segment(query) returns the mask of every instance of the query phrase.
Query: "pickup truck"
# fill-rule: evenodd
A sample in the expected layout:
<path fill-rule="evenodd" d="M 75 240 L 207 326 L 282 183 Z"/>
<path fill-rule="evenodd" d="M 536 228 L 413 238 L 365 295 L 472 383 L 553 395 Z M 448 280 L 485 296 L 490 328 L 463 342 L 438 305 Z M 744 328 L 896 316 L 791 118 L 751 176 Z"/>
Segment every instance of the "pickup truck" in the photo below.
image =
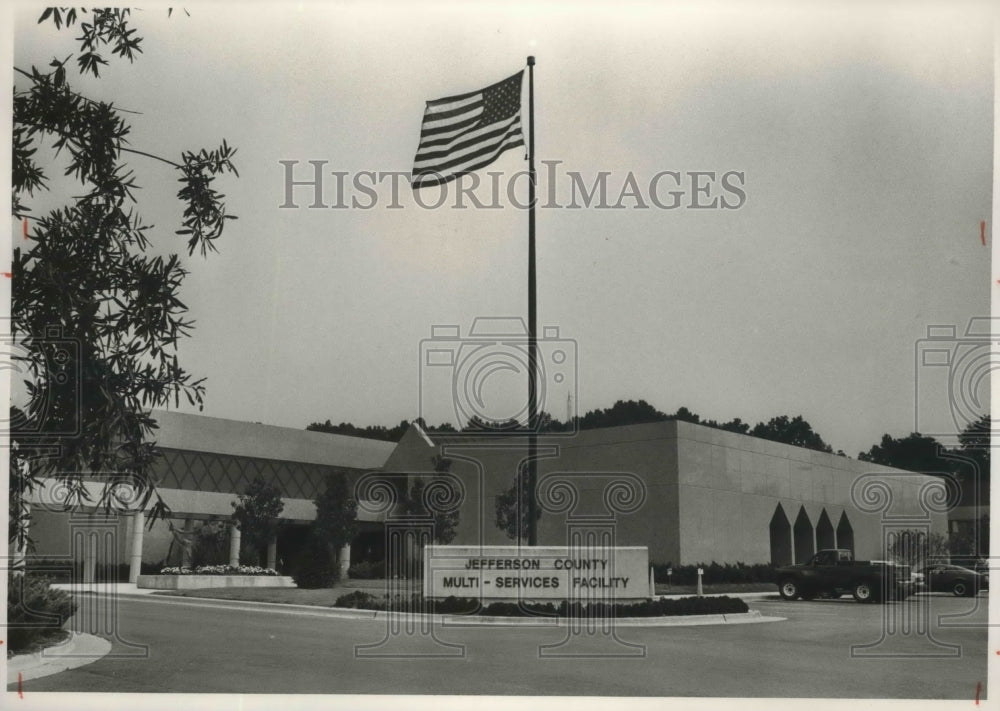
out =
<path fill-rule="evenodd" d="M 909 567 L 882 561 L 854 561 L 851 550 L 841 549 L 828 549 L 817 552 L 807 563 L 779 568 L 776 572 L 776 579 L 780 596 L 786 600 L 804 599 L 809 600 L 819 597 L 836 598 L 847 592 L 851 593 L 856 601 L 866 603 L 883 601 L 887 599 L 904 599 L 915 591 Z"/>

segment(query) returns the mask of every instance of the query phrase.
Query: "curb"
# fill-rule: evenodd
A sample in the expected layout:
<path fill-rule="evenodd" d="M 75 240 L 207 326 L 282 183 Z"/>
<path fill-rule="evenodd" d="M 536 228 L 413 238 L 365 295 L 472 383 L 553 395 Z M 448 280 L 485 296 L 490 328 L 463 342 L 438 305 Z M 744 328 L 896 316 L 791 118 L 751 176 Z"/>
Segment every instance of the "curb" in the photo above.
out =
<path fill-rule="evenodd" d="M 746 613 L 703 615 L 684 615 L 657 617 L 615 618 L 611 626 L 636 627 L 697 626 L 725 624 L 746 624 L 783 621 L 787 618 L 764 616 L 758 611 L 752 610 Z M 441 624 L 446 627 L 471 627 L 483 625 L 502 626 L 528 626 L 561 628 L 570 626 L 574 618 L 520 618 L 514 617 L 441 615 Z M 587 625 L 598 622 L 589 618 L 579 618 L 577 622 Z"/>
<path fill-rule="evenodd" d="M 738 592 L 716 593 L 703 594 L 701 597 L 733 597 L 747 599 L 757 599 L 773 597 L 779 597 L 778 591 L 761 591 L 759 592 Z M 691 593 L 689 594 L 662 594 L 655 596 L 660 599 L 677 599 L 693 597 L 697 597 L 696 594 Z"/>
<path fill-rule="evenodd" d="M 30 654 L 18 655 L 7 660 L 7 668 L 8 684 L 18 681 L 15 677 L 20 676 L 20 681 L 27 681 L 48 676 L 87 665 L 97 661 L 107 655 L 111 650 L 112 646 L 111 642 L 100 637 L 81 633 L 74 633 L 68 642 Z"/>
<path fill-rule="evenodd" d="M 487 625 L 497 626 L 566 627 L 574 618 L 492 616 L 413 613 L 289 604 L 173 595 L 157 595 L 151 599 L 165 604 L 184 604 L 205 607 L 232 607 L 249 610 L 295 613 L 300 612 L 322 617 L 387 621 L 399 616 L 404 616 L 408 619 L 421 620 L 427 619 L 448 627 L 467 627 Z M 783 617 L 764 616 L 757 609 L 744 613 L 650 617 L 615 618 L 614 625 L 640 627 L 683 626 L 756 623 L 784 621 Z M 135 595 L 140 598 L 152 601 L 148 596 Z M 581 618 L 586 625 L 590 618 Z"/>

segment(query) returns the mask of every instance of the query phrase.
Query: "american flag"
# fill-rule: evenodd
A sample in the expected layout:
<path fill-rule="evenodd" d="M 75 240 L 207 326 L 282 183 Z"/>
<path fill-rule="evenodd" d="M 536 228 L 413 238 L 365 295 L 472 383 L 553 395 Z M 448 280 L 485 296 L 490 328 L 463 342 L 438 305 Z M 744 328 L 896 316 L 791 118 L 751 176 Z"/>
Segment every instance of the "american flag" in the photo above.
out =
<path fill-rule="evenodd" d="M 479 91 L 427 102 L 411 182 L 413 189 L 447 183 L 465 174 L 489 165 L 505 150 L 524 145 L 520 119 L 522 71 L 508 78 Z"/>

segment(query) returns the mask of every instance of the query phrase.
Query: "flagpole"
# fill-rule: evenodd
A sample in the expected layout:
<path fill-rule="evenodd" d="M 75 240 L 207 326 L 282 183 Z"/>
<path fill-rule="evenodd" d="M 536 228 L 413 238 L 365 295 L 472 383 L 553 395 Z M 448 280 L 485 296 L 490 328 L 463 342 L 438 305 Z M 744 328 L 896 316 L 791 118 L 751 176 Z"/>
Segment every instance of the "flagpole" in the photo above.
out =
<path fill-rule="evenodd" d="M 536 458 L 537 452 L 537 428 L 538 424 L 537 379 L 537 328 L 535 228 L 536 178 L 534 148 L 534 113 L 533 80 L 534 56 L 527 56 L 529 87 L 528 85 L 528 116 L 529 138 L 528 150 L 529 190 L 528 239 L 528 312 L 529 408 L 527 465 L 528 479 L 528 546 L 537 546 Z"/>

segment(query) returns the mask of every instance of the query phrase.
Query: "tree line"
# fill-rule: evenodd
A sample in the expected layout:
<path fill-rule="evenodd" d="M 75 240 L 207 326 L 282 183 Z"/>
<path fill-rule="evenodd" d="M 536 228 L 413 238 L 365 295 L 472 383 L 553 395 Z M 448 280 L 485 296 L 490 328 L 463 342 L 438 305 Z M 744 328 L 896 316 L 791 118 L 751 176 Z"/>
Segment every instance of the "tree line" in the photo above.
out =
<path fill-rule="evenodd" d="M 780 415 L 752 426 L 740 418 L 722 422 L 702 417 L 682 405 L 673 413 L 664 413 L 644 400 L 619 400 L 609 408 L 597 408 L 563 423 L 547 413 L 541 413 L 538 432 L 563 432 L 678 420 L 823 452 L 847 456 L 842 449 L 834 450 L 802 415 Z M 896 438 L 887 433 L 866 451 L 858 452 L 857 459 L 907 470 L 929 473 L 953 472 L 961 465 L 955 455 L 975 463 L 981 473 L 988 474 L 989 455 L 988 450 L 991 421 L 988 413 L 967 426 L 959 436 L 960 446 L 952 451 L 932 437 L 916 433 Z M 405 419 L 393 427 L 377 426 L 358 426 L 345 422 L 333 424 L 329 419 L 322 423 L 316 422 L 307 425 L 307 430 L 398 442 L 412 423 Z M 500 423 L 491 423 L 474 417 L 461 428 L 462 432 L 515 431 L 523 425 L 513 420 Z M 448 422 L 433 427 L 419 417 L 413 421 L 428 433 L 446 433 L 459 431 Z"/>

